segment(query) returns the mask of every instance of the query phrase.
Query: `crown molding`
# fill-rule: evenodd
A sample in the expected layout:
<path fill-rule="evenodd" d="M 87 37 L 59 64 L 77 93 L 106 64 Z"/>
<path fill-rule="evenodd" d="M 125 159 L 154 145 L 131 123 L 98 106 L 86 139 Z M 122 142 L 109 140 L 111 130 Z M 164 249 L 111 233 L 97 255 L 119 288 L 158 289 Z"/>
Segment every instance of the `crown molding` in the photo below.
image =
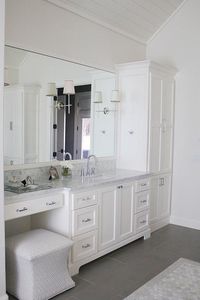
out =
<path fill-rule="evenodd" d="M 146 40 L 144 39 L 142 39 L 134 35 L 130 34 L 125 31 L 122 30 L 117 27 L 111 25 L 91 15 L 84 12 L 80 9 L 74 7 L 69 4 L 65 3 L 61 0 L 42 0 L 44 1 L 54 5 L 65 10 L 67 10 L 74 14 L 75 14 L 92 22 L 102 26 L 105 28 L 110 30 L 111 31 L 121 35 L 134 41 L 144 46 L 146 46 Z"/>

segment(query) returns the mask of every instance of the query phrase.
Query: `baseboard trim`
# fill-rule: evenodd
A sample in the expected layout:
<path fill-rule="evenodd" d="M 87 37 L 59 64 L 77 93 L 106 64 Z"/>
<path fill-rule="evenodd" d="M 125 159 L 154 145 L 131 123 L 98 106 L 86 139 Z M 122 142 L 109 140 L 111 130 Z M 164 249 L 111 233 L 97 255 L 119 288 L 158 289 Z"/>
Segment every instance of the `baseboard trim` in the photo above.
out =
<path fill-rule="evenodd" d="M 175 216 L 171 216 L 170 219 L 170 224 L 172 224 L 186 227 L 194 229 L 200 230 L 200 222 L 192 219 L 188 219 L 180 218 Z"/>
<path fill-rule="evenodd" d="M 0 296 L 0 300 L 8 300 L 9 299 L 7 294 L 6 294 L 2 296 Z"/>
<path fill-rule="evenodd" d="M 151 222 L 150 220 L 150 226 L 151 232 L 153 232 L 169 224 L 170 223 L 170 219 L 171 218 L 168 217 L 158 220 L 155 221 L 155 220 Z"/>

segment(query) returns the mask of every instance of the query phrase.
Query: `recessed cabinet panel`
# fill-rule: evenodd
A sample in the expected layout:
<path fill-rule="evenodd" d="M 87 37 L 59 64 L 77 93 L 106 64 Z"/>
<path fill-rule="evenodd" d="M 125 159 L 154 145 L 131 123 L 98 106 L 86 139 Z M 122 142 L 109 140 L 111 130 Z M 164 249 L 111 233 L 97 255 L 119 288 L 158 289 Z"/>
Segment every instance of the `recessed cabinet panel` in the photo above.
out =
<path fill-rule="evenodd" d="M 122 185 L 122 188 L 120 189 L 119 196 L 119 216 L 120 220 L 119 225 L 119 236 L 120 240 L 127 238 L 133 234 L 133 208 L 134 210 L 133 203 L 134 199 L 133 190 L 133 184 L 129 184 L 125 185 Z"/>
<path fill-rule="evenodd" d="M 139 74 L 133 74 L 128 76 L 121 76 L 120 79 L 120 87 L 119 87 L 123 101 L 121 101 L 120 106 L 120 136 L 119 153 L 120 157 L 119 162 L 119 167 L 130 169 L 136 169 L 140 170 L 145 168 L 146 162 L 147 135 L 148 105 L 147 96 L 148 98 L 147 89 L 147 76 Z"/>
<path fill-rule="evenodd" d="M 112 245 L 116 240 L 116 222 L 117 202 L 117 198 L 116 187 L 111 187 L 104 189 L 100 192 L 100 196 L 99 197 L 101 202 L 100 207 L 100 214 L 99 219 L 100 223 L 99 234 L 99 248 L 102 249 L 106 248 Z"/>
<path fill-rule="evenodd" d="M 158 208 L 158 215 L 160 218 L 168 216 L 170 213 L 170 202 L 171 180 L 171 176 L 167 175 L 159 177 L 159 191 Z"/>
<path fill-rule="evenodd" d="M 98 220 L 98 212 L 96 204 L 95 206 L 92 206 L 80 209 L 73 211 L 72 216 L 72 233 L 74 236 L 83 233 L 93 230 L 97 228 Z"/>

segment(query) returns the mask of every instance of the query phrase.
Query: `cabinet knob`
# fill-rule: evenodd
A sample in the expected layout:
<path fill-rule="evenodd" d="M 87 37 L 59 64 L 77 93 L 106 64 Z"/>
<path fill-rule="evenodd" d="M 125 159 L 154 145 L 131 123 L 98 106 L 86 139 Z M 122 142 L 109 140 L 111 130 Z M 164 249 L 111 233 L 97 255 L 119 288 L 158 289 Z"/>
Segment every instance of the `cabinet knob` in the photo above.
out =
<path fill-rule="evenodd" d="M 133 130 L 128 130 L 128 132 L 131 136 L 134 132 Z"/>

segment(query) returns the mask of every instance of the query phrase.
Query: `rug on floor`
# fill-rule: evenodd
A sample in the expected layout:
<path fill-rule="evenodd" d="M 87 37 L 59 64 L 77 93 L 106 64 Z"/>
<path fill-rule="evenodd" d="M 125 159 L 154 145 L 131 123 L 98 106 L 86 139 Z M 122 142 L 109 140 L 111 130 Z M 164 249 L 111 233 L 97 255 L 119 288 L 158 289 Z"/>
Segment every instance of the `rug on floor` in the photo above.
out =
<path fill-rule="evenodd" d="M 200 300 L 200 263 L 186 259 L 182 258 L 178 260 L 162 272 L 124 299 L 125 300 L 170 300 Z"/>

